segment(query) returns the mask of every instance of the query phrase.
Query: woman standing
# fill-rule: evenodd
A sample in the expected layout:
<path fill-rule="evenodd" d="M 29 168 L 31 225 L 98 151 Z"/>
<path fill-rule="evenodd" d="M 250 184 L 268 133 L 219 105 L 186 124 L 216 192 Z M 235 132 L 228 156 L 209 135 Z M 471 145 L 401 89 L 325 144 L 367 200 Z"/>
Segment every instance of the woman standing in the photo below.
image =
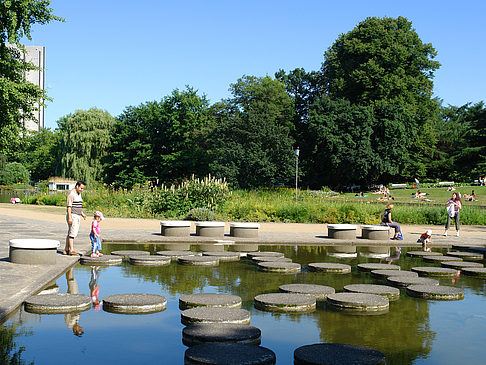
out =
<path fill-rule="evenodd" d="M 447 220 L 446 222 L 444 236 L 447 236 L 447 232 L 450 226 L 450 221 L 452 217 L 455 220 L 456 236 L 459 236 L 460 224 L 459 226 L 460 216 L 460 209 L 462 209 L 462 203 L 460 193 L 453 192 L 451 200 L 450 198 L 445 205 L 447 208 Z"/>
<path fill-rule="evenodd" d="M 393 210 L 394 206 L 393 204 L 388 204 L 385 210 L 381 213 L 380 214 L 381 221 L 383 225 L 394 228 L 395 231 L 394 236 L 392 239 L 397 240 L 403 240 L 403 237 L 401 231 L 400 224 L 392 221 L 391 212 Z"/>

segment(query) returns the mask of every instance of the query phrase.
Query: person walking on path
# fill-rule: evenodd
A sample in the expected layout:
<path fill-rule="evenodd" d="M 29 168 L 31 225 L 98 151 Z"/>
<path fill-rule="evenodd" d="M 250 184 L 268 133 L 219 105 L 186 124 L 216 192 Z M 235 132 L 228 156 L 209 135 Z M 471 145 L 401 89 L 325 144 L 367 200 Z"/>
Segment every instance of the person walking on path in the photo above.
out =
<path fill-rule="evenodd" d="M 74 189 L 68 194 L 66 206 L 67 206 L 67 212 L 66 219 L 68 226 L 68 233 L 66 239 L 66 244 L 64 249 L 63 254 L 72 255 L 78 255 L 78 253 L 74 251 L 74 238 L 76 238 L 79 230 L 81 217 L 86 220 L 86 216 L 83 212 L 82 208 L 83 201 L 81 195 L 86 185 L 83 181 L 78 181 L 76 184 Z"/>
<path fill-rule="evenodd" d="M 392 209 L 393 211 L 394 205 L 392 204 L 388 204 L 385 210 L 381 213 L 380 214 L 381 221 L 383 225 L 394 228 L 395 231 L 394 236 L 392 239 L 399 240 L 403 240 L 403 236 L 402 236 L 400 224 L 396 222 L 393 222 L 391 214 Z"/>
<path fill-rule="evenodd" d="M 447 232 L 450 226 L 451 217 L 455 220 L 456 236 L 459 236 L 460 224 L 460 211 L 462 208 L 462 203 L 460 193 L 453 192 L 451 200 L 450 198 L 445 205 L 447 210 L 447 218 L 445 227 L 444 236 L 447 236 Z"/>
<path fill-rule="evenodd" d="M 103 248 L 101 246 L 100 227 L 100 223 L 104 218 L 103 214 L 99 211 L 94 212 L 94 217 L 91 226 L 91 231 L 89 236 L 91 241 L 92 249 L 91 257 L 100 257 L 104 255 L 99 251 Z"/>

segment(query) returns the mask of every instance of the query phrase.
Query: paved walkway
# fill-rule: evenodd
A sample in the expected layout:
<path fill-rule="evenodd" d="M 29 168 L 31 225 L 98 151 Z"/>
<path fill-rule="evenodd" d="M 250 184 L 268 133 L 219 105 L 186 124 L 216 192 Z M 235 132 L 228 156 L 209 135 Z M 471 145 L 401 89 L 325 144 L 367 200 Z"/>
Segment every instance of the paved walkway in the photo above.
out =
<path fill-rule="evenodd" d="M 3 203 L 0 207 L 0 324 L 29 296 L 38 292 L 62 275 L 68 268 L 76 263 L 79 258 L 66 256 L 60 254 L 56 265 L 45 266 L 39 265 L 23 265 L 9 263 L 8 241 L 14 238 L 48 238 L 60 241 L 63 249 L 66 233 L 65 208 L 40 206 L 14 205 Z M 335 240 L 327 238 L 327 229 L 325 224 L 261 223 L 258 239 L 233 238 L 227 235 L 220 240 L 229 244 L 233 241 L 244 243 L 310 245 L 361 245 L 372 246 L 393 244 L 395 241 L 372 241 L 360 239 L 348 241 Z M 214 243 L 216 239 L 199 237 L 193 235 L 183 238 L 165 237 L 160 235 L 160 224 L 158 220 L 145 219 L 106 218 L 101 225 L 103 242 L 146 242 L 153 243 L 186 242 L 194 244 L 203 243 Z M 486 226 L 464 226 L 461 230 L 461 237 L 455 237 L 452 231 L 453 236 L 442 237 L 443 226 L 428 227 L 416 225 L 401 226 L 406 240 L 400 242 L 400 246 L 420 246 L 415 240 L 427 229 L 433 229 L 433 246 L 449 247 L 453 244 L 486 245 Z M 82 221 L 80 232 L 74 246 L 76 251 L 87 254 L 90 250 L 88 234 L 92 217 L 88 217 L 87 221 Z M 191 232 L 195 232 L 195 227 L 193 223 Z M 229 223 L 224 231 L 229 232 Z"/>

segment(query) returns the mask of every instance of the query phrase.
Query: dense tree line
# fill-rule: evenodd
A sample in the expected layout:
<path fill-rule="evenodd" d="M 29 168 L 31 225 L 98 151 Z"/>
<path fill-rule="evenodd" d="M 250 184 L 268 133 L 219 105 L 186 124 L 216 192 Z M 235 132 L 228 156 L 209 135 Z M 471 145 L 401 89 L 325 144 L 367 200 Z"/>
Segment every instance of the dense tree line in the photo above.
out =
<path fill-rule="evenodd" d="M 321 70 L 308 72 L 300 68 L 288 72 L 281 70 L 272 77 L 243 76 L 230 86 L 231 97 L 213 104 L 202 94 L 190 87 L 175 91 L 158 101 L 149 101 L 137 106 L 129 106 L 116 119 L 100 109 L 77 111 L 61 119 L 56 130 L 26 134 L 1 152 L 10 161 L 25 165 L 33 180 L 41 180 L 53 175 L 103 182 L 127 189 L 150 180 L 154 185 L 179 182 L 191 175 L 224 177 L 234 186 L 249 188 L 261 186 L 287 186 L 293 183 L 295 168 L 294 148 L 300 147 L 300 186 L 312 188 L 409 181 L 414 178 L 466 180 L 475 179 L 486 172 L 485 107 L 483 102 L 458 106 L 443 106 L 439 100 L 432 97 L 434 71 L 441 65 L 435 60 L 436 52 L 431 44 L 423 43 L 407 18 L 367 18 L 348 33 L 340 35 L 324 54 Z M 12 133 L 8 123 L 2 122 L 1 135 Z"/>

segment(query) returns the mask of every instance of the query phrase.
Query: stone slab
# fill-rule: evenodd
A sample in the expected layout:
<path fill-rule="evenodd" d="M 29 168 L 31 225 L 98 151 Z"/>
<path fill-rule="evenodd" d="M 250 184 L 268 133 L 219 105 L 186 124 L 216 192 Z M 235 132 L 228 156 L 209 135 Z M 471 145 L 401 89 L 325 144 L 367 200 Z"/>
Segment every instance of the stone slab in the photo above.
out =
<path fill-rule="evenodd" d="M 342 274 L 351 273 L 352 269 L 350 265 L 345 264 L 333 263 L 310 263 L 309 262 L 308 267 L 310 271 L 316 271 L 332 273 L 337 273 Z"/>
<path fill-rule="evenodd" d="M 170 257 L 165 257 L 157 255 L 143 255 L 141 256 L 131 256 L 129 259 L 130 264 L 137 266 L 166 266 L 170 265 L 171 261 Z"/>
<path fill-rule="evenodd" d="M 257 345 L 261 344 L 261 330 L 253 326 L 242 324 L 218 323 L 206 323 L 204 324 L 197 324 L 185 327 L 182 332 L 182 340 L 185 346 L 192 346 L 204 343 L 235 343 Z"/>
<path fill-rule="evenodd" d="M 178 259 L 178 263 L 182 265 L 191 266 L 218 266 L 219 264 L 219 260 L 217 257 L 201 256 L 187 256 L 185 257 L 179 257 Z"/>
<path fill-rule="evenodd" d="M 358 271 L 370 272 L 374 270 L 401 270 L 400 266 L 388 264 L 372 263 L 361 263 L 363 264 L 358 264 L 357 267 Z"/>
<path fill-rule="evenodd" d="M 250 324 L 250 312 L 244 309 L 236 308 L 224 308 L 202 307 L 193 308 L 187 309 L 181 312 L 181 323 L 185 325 L 189 325 L 203 323 L 222 323 L 245 324 Z"/>
<path fill-rule="evenodd" d="M 400 295 L 400 290 L 394 287 L 384 285 L 366 284 L 351 284 L 343 286 L 345 292 L 374 294 L 383 296 L 387 297 L 390 301 L 393 300 L 398 300 Z"/>
<path fill-rule="evenodd" d="M 425 299 L 444 300 L 460 300 L 464 298 L 464 289 L 449 286 L 433 285 L 411 285 L 406 288 L 407 295 L 414 297 Z"/>
<path fill-rule="evenodd" d="M 183 250 L 178 250 L 170 251 L 172 250 L 168 250 L 164 251 L 157 251 L 156 254 L 162 256 L 169 257 L 173 260 L 177 260 L 181 257 L 194 256 L 200 256 L 201 254 L 196 252 Z"/>
<path fill-rule="evenodd" d="M 280 262 L 276 262 L 274 261 L 272 262 L 262 262 L 258 263 L 258 268 L 260 271 L 267 272 L 290 273 L 302 272 L 301 271 L 301 265 L 297 263 Z"/>
<path fill-rule="evenodd" d="M 414 277 L 418 277 L 418 273 L 410 271 L 402 270 L 372 270 L 371 272 L 371 276 L 375 278 L 386 280 L 388 277 L 393 276 L 401 276 Z"/>
<path fill-rule="evenodd" d="M 459 251 L 450 251 L 446 253 L 447 256 L 458 257 L 463 259 L 464 260 L 482 260 L 484 259 L 484 255 L 478 253 Z"/>
<path fill-rule="evenodd" d="M 317 343 L 319 344 L 305 345 L 298 348 L 294 351 L 294 364 L 297 365 L 379 365 L 386 365 L 386 356 L 381 352 L 371 348 L 362 346 L 336 343 Z"/>
<path fill-rule="evenodd" d="M 205 256 L 218 258 L 220 262 L 230 262 L 239 261 L 240 259 L 240 255 L 239 253 L 223 251 L 219 252 L 210 252 L 207 251 L 203 252 L 203 257 Z"/>
<path fill-rule="evenodd" d="M 285 293 L 307 294 L 315 297 L 316 301 L 325 301 L 328 295 L 336 293 L 333 287 L 323 285 L 311 284 L 287 284 L 279 286 L 279 291 Z"/>
<path fill-rule="evenodd" d="M 340 310 L 360 312 L 384 312 L 388 310 L 389 306 L 389 302 L 388 298 L 380 295 L 361 293 L 337 293 L 328 295 L 326 303 Z"/>
<path fill-rule="evenodd" d="M 257 256 L 252 258 L 252 261 L 256 263 L 263 262 L 291 262 L 293 261 L 289 258 L 283 257 L 271 257 L 265 256 L 263 257 Z"/>
<path fill-rule="evenodd" d="M 109 296 L 103 298 L 103 310 L 113 313 L 128 314 L 137 314 L 154 313 L 166 310 L 167 300 L 163 295 L 149 294 L 131 293 L 129 294 L 121 294 Z"/>
<path fill-rule="evenodd" d="M 431 263 L 439 263 L 447 261 L 463 261 L 461 260 L 463 259 L 449 256 L 425 256 L 427 257 L 423 257 L 424 262 Z"/>
<path fill-rule="evenodd" d="M 115 265 L 121 265 L 123 260 L 122 256 L 112 255 L 105 255 L 101 257 L 97 257 L 93 258 L 89 256 L 82 256 L 80 259 L 80 263 L 84 265 L 108 266 Z"/>
<path fill-rule="evenodd" d="M 407 256 L 412 257 L 417 257 L 434 256 L 442 256 L 442 253 L 438 252 L 430 251 L 408 251 L 406 254 Z"/>
<path fill-rule="evenodd" d="M 28 312 L 42 314 L 56 314 L 85 311 L 91 308 L 91 300 L 89 296 L 81 294 L 69 294 L 65 293 L 59 294 L 52 294 L 38 295 L 27 298 L 24 303 L 24 309 Z"/>
<path fill-rule="evenodd" d="M 441 262 L 441 267 L 450 268 L 460 270 L 464 269 L 462 268 L 475 267 L 480 268 L 485 266 L 483 264 L 476 262 L 455 261 L 447 261 L 445 262 Z"/>
<path fill-rule="evenodd" d="M 191 308 L 203 306 L 204 307 L 214 307 L 219 308 L 223 307 L 232 308 L 241 308 L 242 303 L 242 299 L 238 296 L 229 294 L 219 293 L 198 293 L 194 294 L 184 295 L 179 298 L 179 308 L 183 310 Z"/>
<path fill-rule="evenodd" d="M 129 260 L 129 259 L 131 256 L 135 256 L 150 255 L 150 252 L 146 251 L 138 250 L 118 250 L 120 251 L 115 251 L 111 252 L 111 255 L 120 256 L 122 256 L 124 260 Z"/>
<path fill-rule="evenodd" d="M 232 344 L 206 343 L 191 347 L 185 352 L 184 359 L 184 365 L 206 365 L 210 364 L 219 365 L 271 365 L 276 363 L 276 357 L 274 352 L 264 347 L 245 344 Z"/>
<path fill-rule="evenodd" d="M 306 312 L 315 310 L 316 306 L 316 299 L 314 296 L 305 294 L 285 293 L 270 293 L 258 295 L 254 298 L 254 305 L 256 309 L 274 312 Z"/>
<path fill-rule="evenodd" d="M 471 276 L 475 276 L 479 277 L 486 278 L 486 268 L 464 268 L 460 271 L 465 274 Z"/>
<path fill-rule="evenodd" d="M 450 277 L 457 276 L 457 270 L 448 268 L 430 267 L 414 267 L 410 270 L 416 272 L 422 277 L 422 276 L 431 277 Z"/>
<path fill-rule="evenodd" d="M 267 251 L 263 251 L 263 252 L 258 251 L 256 252 L 249 252 L 247 255 L 248 258 L 252 259 L 252 258 L 257 256 L 262 257 L 284 257 L 284 254 L 280 252 Z"/>
<path fill-rule="evenodd" d="M 396 276 L 392 276 L 387 278 L 387 282 L 395 287 L 404 288 L 410 285 L 439 285 L 439 281 L 434 279 L 422 277 L 418 277 Z"/>

